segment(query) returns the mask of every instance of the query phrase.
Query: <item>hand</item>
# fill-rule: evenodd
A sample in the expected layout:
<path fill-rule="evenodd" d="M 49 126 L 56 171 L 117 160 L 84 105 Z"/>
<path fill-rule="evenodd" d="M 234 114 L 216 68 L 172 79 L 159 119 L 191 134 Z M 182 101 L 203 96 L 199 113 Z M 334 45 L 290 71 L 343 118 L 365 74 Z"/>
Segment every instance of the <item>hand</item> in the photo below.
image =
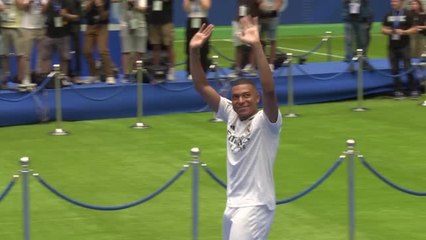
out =
<path fill-rule="evenodd" d="M 103 0 L 94 0 L 95 5 L 98 7 L 104 6 L 103 5 Z"/>
<path fill-rule="evenodd" d="M 242 32 L 237 33 L 237 35 L 240 39 L 241 41 L 250 45 L 260 42 L 259 32 L 258 27 L 258 21 L 257 17 L 254 18 L 250 16 L 246 16 L 240 19 L 241 31 Z"/>
<path fill-rule="evenodd" d="M 191 49 L 200 48 L 211 35 L 212 32 L 214 28 L 214 25 L 210 24 L 206 26 L 206 24 L 202 24 L 202 25 L 199 30 L 192 38 L 189 45 Z"/>
<path fill-rule="evenodd" d="M 405 31 L 401 29 L 397 29 L 396 28 L 395 33 L 399 35 L 404 35 Z"/>
<path fill-rule="evenodd" d="M 68 13 L 66 9 L 61 9 L 59 13 L 60 16 L 65 17 L 66 17 L 67 13 Z"/>

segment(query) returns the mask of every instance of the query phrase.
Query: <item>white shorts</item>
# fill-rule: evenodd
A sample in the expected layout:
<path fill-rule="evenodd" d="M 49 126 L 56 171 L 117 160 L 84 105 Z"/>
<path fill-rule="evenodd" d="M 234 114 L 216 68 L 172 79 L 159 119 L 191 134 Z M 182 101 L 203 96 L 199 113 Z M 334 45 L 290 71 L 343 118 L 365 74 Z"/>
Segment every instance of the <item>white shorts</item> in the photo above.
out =
<path fill-rule="evenodd" d="M 260 206 L 248 207 L 234 208 L 228 207 L 225 209 L 223 221 L 223 240 L 267 240 L 268 234 L 275 214 L 275 210 L 271 210 L 265 205 Z"/>

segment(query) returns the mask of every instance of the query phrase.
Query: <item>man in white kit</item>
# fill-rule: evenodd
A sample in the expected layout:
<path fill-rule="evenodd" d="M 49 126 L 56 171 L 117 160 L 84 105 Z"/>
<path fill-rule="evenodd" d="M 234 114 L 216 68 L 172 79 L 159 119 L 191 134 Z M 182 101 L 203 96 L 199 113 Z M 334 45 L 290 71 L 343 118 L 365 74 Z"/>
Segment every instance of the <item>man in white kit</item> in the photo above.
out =
<path fill-rule="evenodd" d="M 250 80 L 243 79 L 234 81 L 232 85 L 232 95 L 231 101 L 219 95 L 213 87 L 209 85 L 199 59 L 199 50 L 212 33 L 214 25 L 203 25 L 197 34 L 195 34 L 190 43 L 190 67 L 195 88 L 218 116 L 227 122 L 227 202 L 223 222 L 223 240 L 263 240 L 267 238 L 275 214 L 275 189 L 273 173 L 273 166 L 279 142 L 282 119 L 278 104 L 273 77 L 260 42 L 257 19 L 247 16 L 240 19 L 242 28 L 239 37 L 244 43 L 251 45 L 257 64 L 262 91 L 263 110 L 258 110 L 258 104 L 261 98 L 254 83 Z"/>

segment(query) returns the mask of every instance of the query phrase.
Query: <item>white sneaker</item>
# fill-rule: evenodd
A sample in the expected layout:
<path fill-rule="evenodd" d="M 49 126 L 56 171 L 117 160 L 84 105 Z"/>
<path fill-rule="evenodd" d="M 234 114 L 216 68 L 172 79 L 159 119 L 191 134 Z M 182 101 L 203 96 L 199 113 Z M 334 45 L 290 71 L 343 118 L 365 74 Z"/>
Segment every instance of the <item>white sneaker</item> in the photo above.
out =
<path fill-rule="evenodd" d="M 30 78 L 29 77 L 25 77 L 22 81 L 23 82 L 19 85 L 24 86 L 30 86 L 31 84 Z"/>
<path fill-rule="evenodd" d="M 99 77 L 95 76 L 90 76 L 88 77 L 87 78 L 87 79 L 80 81 L 84 84 L 91 84 L 100 82 Z"/>
<path fill-rule="evenodd" d="M 106 80 L 106 84 L 112 85 L 116 84 L 116 79 L 113 77 L 107 77 Z"/>
<path fill-rule="evenodd" d="M 242 70 L 242 72 L 248 73 L 252 71 L 253 69 L 251 65 L 252 64 L 247 64 Z"/>
<path fill-rule="evenodd" d="M 167 76 L 167 80 L 170 81 L 174 81 L 175 79 L 175 69 L 173 68 L 169 68 L 169 70 Z"/>
<path fill-rule="evenodd" d="M 272 73 L 274 70 L 274 65 L 273 64 L 269 64 L 269 67 Z"/>
<path fill-rule="evenodd" d="M 65 77 L 61 79 L 62 85 L 63 86 L 65 87 L 73 85 L 72 82 L 69 81 L 69 77 L 65 76 Z"/>
<path fill-rule="evenodd" d="M 188 80 L 192 80 L 192 75 L 190 73 L 187 77 Z"/>

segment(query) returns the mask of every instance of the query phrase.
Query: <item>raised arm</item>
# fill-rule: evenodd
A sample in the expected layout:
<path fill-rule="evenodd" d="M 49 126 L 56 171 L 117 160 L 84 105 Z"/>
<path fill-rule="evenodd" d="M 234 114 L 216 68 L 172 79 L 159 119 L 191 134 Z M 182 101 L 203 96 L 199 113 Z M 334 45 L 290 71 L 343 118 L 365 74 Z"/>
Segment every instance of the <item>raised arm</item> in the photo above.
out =
<path fill-rule="evenodd" d="M 203 24 L 197 33 L 192 38 L 189 45 L 190 49 L 189 53 L 190 63 L 190 71 L 193 79 L 194 87 L 204 99 L 212 109 L 213 111 L 217 112 L 218 110 L 220 100 L 220 96 L 217 92 L 208 82 L 204 71 L 200 61 L 199 51 L 201 47 L 211 35 L 214 27 L 212 24 L 207 25 Z"/>
<path fill-rule="evenodd" d="M 276 122 L 278 118 L 279 111 L 278 110 L 279 107 L 275 90 L 275 85 L 271 70 L 270 70 L 262 45 L 260 41 L 257 18 L 252 18 L 251 16 L 247 16 L 240 19 L 242 30 L 238 35 L 241 41 L 251 45 L 256 61 L 262 89 L 262 94 L 263 110 L 271 122 Z"/>

